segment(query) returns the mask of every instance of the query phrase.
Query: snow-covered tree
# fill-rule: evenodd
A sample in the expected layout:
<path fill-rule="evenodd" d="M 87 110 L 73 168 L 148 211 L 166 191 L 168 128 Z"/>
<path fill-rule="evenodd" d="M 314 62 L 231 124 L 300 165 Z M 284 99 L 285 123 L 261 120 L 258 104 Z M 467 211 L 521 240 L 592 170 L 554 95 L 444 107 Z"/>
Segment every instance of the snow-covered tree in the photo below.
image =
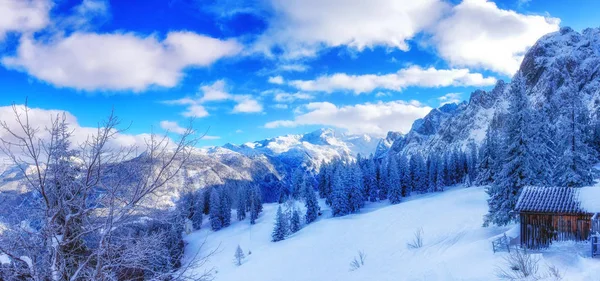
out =
<path fill-rule="evenodd" d="M 347 190 L 345 186 L 346 178 L 346 171 L 341 169 L 336 169 L 336 170 L 332 179 L 333 185 L 333 189 L 331 197 L 331 207 L 333 216 L 342 216 L 347 214 L 350 212 L 350 208 L 348 205 L 348 199 Z"/>
<path fill-rule="evenodd" d="M 240 246 L 239 244 L 237 247 L 234 255 L 235 263 L 237 266 L 241 266 L 242 262 L 245 257 L 245 255 L 243 251 Z"/>
<path fill-rule="evenodd" d="M 391 156 L 389 162 L 388 167 L 389 171 L 388 180 L 389 192 L 388 196 L 391 204 L 396 204 L 400 202 L 402 197 L 402 189 L 400 177 L 400 173 L 397 161 L 395 156 Z"/>
<path fill-rule="evenodd" d="M 295 208 L 294 208 L 291 213 L 290 220 L 290 232 L 293 233 L 294 233 L 300 230 L 301 228 L 301 223 L 300 212 Z"/>
<path fill-rule="evenodd" d="M 281 206 L 279 206 L 277 212 L 276 216 L 274 229 L 272 233 L 272 240 L 273 242 L 277 242 L 283 240 L 284 240 L 287 235 L 288 231 L 288 225 L 286 216 L 284 215 L 282 211 Z"/>
<path fill-rule="evenodd" d="M 503 162 L 504 164 L 499 176 L 495 180 L 491 187 L 486 190 L 490 198 L 488 199 L 489 211 L 484 220 L 484 225 L 494 224 L 499 225 L 505 225 L 516 219 L 516 214 L 514 210 L 521 188 L 532 183 L 532 163 L 537 160 L 532 157 L 531 150 L 530 136 L 528 135 L 530 122 L 531 118 L 528 98 L 525 91 L 525 81 L 521 74 L 517 73 L 514 77 L 511 85 L 509 111 L 509 118 L 506 124 L 505 133 L 505 146 L 506 150 L 503 154 Z"/>
<path fill-rule="evenodd" d="M 305 205 L 306 209 L 305 220 L 306 224 L 312 223 L 312 222 L 316 220 L 320 211 L 320 207 L 318 203 L 316 195 L 314 191 L 311 187 L 307 186 L 305 186 L 306 190 L 304 194 L 305 194 Z"/>
<path fill-rule="evenodd" d="M 220 197 L 219 193 L 216 188 L 212 188 L 210 199 L 210 210 L 209 219 L 211 226 L 212 230 L 216 231 L 221 229 L 223 227 L 222 214 L 222 209 L 221 207 L 222 201 Z"/>
<path fill-rule="evenodd" d="M 559 95 L 563 103 L 562 112 L 558 125 L 559 129 L 559 138 L 562 142 L 558 144 L 559 152 L 563 152 L 558 157 L 555 169 L 555 174 L 554 178 L 557 185 L 564 186 L 577 187 L 590 184 L 593 180 L 592 171 L 592 166 L 595 159 L 595 152 L 586 141 L 591 133 L 588 131 L 589 121 L 587 109 L 580 98 L 575 93 L 577 88 L 573 85 L 571 85 Z"/>

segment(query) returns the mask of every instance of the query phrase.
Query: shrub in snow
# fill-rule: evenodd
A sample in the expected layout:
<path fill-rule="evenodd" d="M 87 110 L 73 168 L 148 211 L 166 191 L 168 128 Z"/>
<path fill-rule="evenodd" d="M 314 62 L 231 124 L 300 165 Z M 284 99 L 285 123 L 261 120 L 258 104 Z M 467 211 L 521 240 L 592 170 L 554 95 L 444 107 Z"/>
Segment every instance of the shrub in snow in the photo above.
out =
<path fill-rule="evenodd" d="M 539 263 L 540 259 L 538 256 L 529 254 L 526 250 L 514 249 L 506 256 L 504 258 L 505 263 L 503 267 L 499 267 L 498 266 L 496 276 L 501 279 L 512 280 L 519 280 L 525 278 L 535 279 L 539 279 L 538 273 L 539 269 Z"/>
<path fill-rule="evenodd" d="M 245 257 L 244 253 L 240 246 L 238 245 L 234 255 L 235 260 L 235 264 L 238 266 L 240 266 L 241 265 L 243 260 Z"/>
<path fill-rule="evenodd" d="M 366 255 L 363 251 L 359 251 L 358 253 L 358 257 L 355 256 L 351 262 L 350 265 L 350 271 L 352 271 L 356 270 L 365 264 Z"/>
<path fill-rule="evenodd" d="M 423 235 L 424 233 L 423 228 L 419 228 L 415 231 L 413 240 L 407 244 L 408 247 L 412 249 L 417 249 L 422 247 L 423 245 Z"/>

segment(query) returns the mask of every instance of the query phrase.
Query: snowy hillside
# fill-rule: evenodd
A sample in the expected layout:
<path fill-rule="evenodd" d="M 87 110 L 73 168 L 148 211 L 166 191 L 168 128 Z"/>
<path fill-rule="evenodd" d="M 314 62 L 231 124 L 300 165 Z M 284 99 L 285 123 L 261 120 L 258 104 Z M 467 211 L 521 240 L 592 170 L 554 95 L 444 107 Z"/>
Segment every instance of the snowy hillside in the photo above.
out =
<path fill-rule="evenodd" d="M 276 243 L 270 242 L 277 204 L 265 204 L 264 212 L 259 218 L 256 225 L 250 225 L 248 221 L 233 222 L 231 226 L 216 232 L 211 231 L 208 226 L 188 236 L 188 253 L 195 253 L 201 242 L 206 239 L 205 251 L 218 247 L 218 252 L 211 258 L 205 268 L 215 267 L 215 281 L 254 280 L 287 281 L 326 280 L 496 280 L 496 268 L 502 264 L 505 253 L 492 253 L 491 240 L 508 230 L 508 236 L 515 236 L 515 226 L 482 228 L 482 216 L 487 212 L 486 195 L 483 187 L 464 188 L 458 187 L 446 192 L 423 195 L 417 195 L 398 205 L 390 205 L 386 203 L 370 203 L 358 214 L 332 218 L 327 208 L 318 221 L 305 227 L 285 240 Z M 600 264 L 582 256 L 589 255 L 587 244 L 558 243 L 543 253 L 539 268 L 542 272 L 550 263 L 562 270 L 566 281 L 589 280 L 600 272 Z M 409 249 L 406 244 L 413 239 L 414 231 L 423 227 L 424 246 L 419 249 Z M 350 272 L 350 261 L 357 255 L 360 250 L 366 254 L 365 266 Z M 247 255 L 241 266 L 235 266 L 233 260 L 234 252 L 239 243 Z"/>

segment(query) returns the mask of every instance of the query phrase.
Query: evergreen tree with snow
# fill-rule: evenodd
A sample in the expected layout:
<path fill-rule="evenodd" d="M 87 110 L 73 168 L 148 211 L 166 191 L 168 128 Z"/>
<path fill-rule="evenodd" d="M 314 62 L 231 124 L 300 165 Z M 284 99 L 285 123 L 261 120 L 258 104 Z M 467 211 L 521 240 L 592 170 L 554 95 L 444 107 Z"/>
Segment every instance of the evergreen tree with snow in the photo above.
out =
<path fill-rule="evenodd" d="M 304 194 L 305 194 L 305 205 L 306 209 L 305 220 L 306 224 L 312 223 L 312 222 L 316 220 L 320 211 L 320 207 L 318 203 L 316 195 L 312 188 L 308 187 L 310 186 L 305 186 L 306 190 Z"/>
<path fill-rule="evenodd" d="M 442 157 L 437 157 L 436 171 L 435 187 L 435 191 L 443 191 L 445 186 L 444 175 L 445 177 L 445 171 L 444 158 Z"/>
<path fill-rule="evenodd" d="M 351 164 L 348 169 L 349 169 L 349 176 L 346 185 L 348 188 L 348 205 L 350 209 L 350 212 L 358 212 L 364 205 L 363 189 L 362 180 L 362 173 L 360 167 L 356 164 Z"/>
<path fill-rule="evenodd" d="M 279 205 L 276 216 L 274 229 L 272 233 L 272 242 L 277 242 L 285 239 L 286 235 L 287 237 L 288 229 L 287 219 L 286 217 L 283 213 L 281 207 Z"/>
<path fill-rule="evenodd" d="M 395 156 L 391 156 L 389 164 L 388 163 L 389 173 L 388 180 L 389 192 L 388 196 L 391 204 L 396 204 L 400 202 L 402 197 L 402 189 L 400 177 L 398 164 Z"/>
<path fill-rule="evenodd" d="M 236 251 L 234 255 L 235 263 L 238 267 L 239 266 L 243 263 L 242 262 L 245 257 L 245 255 L 243 251 L 240 246 L 239 244 L 236 249 Z"/>
<path fill-rule="evenodd" d="M 587 141 L 589 137 L 588 125 L 590 124 L 588 116 L 588 112 L 583 102 L 576 94 L 576 87 L 572 85 L 559 94 L 563 103 L 562 114 L 559 120 L 558 126 L 560 130 L 558 139 L 562 141 L 558 146 L 560 153 L 557 160 L 554 179 L 557 185 L 561 186 L 578 187 L 591 184 L 593 179 L 592 170 L 592 166 L 595 159 L 595 152 L 589 145 Z"/>
<path fill-rule="evenodd" d="M 508 224 L 516 219 L 516 214 L 514 210 L 520 191 L 525 186 L 531 184 L 532 168 L 531 164 L 535 160 L 530 152 L 530 138 L 528 134 L 528 128 L 531 116 L 528 98 L 525 91 L 525 81 L 521 74 L 517 73 L 513 79 L 510 90 L 509 119 L 506 125 L 505 132 L 505 146 L 506 150 L 503 156 L 503 167 L 499 176 L 494 181 L 491 187 L 487 189 L 489 210 L 488 214 L 484 217 L 484 225 L 494 224 L 502 226 Z"/>
<path fill-rule="evenodd" d="M 379 198 L 378 192 L 379 188 L 377 180 L 377 168 L 378 164 L 375 162 L 375 158 L 370 161 L 369 170 L 369 175 L 368 175 L 370 187 L 369 186 L 369 191 L 368 198 L 370 202 L 377 202 Z"/>
<path fill-rule="evenodd" d="M 291 182 L 290 190 L 291 192 L 291 197 L 294 199 L 299 199 L 301 196 L 301 192 L 303 192 L 302 185 L 303 187 L 304 181 L 304 170 L 302 167 L 298 167 L 294 172 L 292 175 Z"/>
<path fill-rule="evenodd" d="M 247 186 L 245 185 L 240 185 L 238 188 L 237 197 L 237 201 L 236 216 L 238 221 L 242 221 L 246 218 L 247 204 Z"/>
<path fill-rule="evenodd" d="M 256 220 L 263 209 L 260 191 L 261 190 L 257 187 L 255 186 L 250 189 L 250 222 L 251 224 L 255 224 Z"/>
<path fill-rule="evenodd" d="M 301 225 L 300 212 L 295 208 L 294 208 L 291 215 L 290 222 L 290 232 L 293 233 L 294 233 L 300 230 L 301 229 Z"/>
<path fill-rule="evenodd" d="M 382 161 L 380 168 L 379 190 L 378 192 L 379 198 L 379 200 L 385 200 L 388 198 L 389 182 L 389 166 L 387 161 Z"/>
<path fill-rule="evenodd" d="M 402 197 L 406 197 L 410 195 L 411 191 L 411 186 L 410 170 L 408 164 L 408 160 L 406 156 L 405 155 L 401 155 L 398 161 L 398 165 L 400 173 L 401 178 L 400 179 L 401 193 Z"/>
<path fill-rule="evenodd" d="M 227 186 L 223 186 L 220 190 L 221 191 L 219 195 L 221 200 L 220 207 L 220 214 L 221 218 L 222 226 L 225 227 L 229 226 L 231 222 L 231 208 L 232 202 L 231 197 L 229 194 L 228 188 L 225 187 Z"/>
<path fill-rule="evenodd" d="M 222 218 L 221 213 L 221 199 L 219 195 L 219 192 L 215 189 L 217 188 L 212 188 L 211 194 L 210 197 L 210 211 L 209 218 L 212 230 L 216 231 L 222 228 L 223 226 Z"/>
<path fill-rule="evenodd" d="M 500 136 L 495 128 L 490 124 L 486 132 L 485 138 L 480 148 L 479 159 L 477 169 L 478 173 L 474 183 L 477 185 L 487 185 L 493 183 L 501 167 L 499 160 L 501 155 L 500 150 L 500 146 L 498 142 L 500 140 Z M 497 123 L 499 120 L 499 116 L 495 115 L 491 124 Z"/>
<path fill-rule="evenodd" d="M 332 180 L 333 184 L 333 189 L 331 197 L 331 207 L 333 216 L 344 216 L 350 212 L 350 208 L 348 205 L 348 195 L 347 190 L 345 186 L 346 170 L 340 169 L 336 169 Z"/>

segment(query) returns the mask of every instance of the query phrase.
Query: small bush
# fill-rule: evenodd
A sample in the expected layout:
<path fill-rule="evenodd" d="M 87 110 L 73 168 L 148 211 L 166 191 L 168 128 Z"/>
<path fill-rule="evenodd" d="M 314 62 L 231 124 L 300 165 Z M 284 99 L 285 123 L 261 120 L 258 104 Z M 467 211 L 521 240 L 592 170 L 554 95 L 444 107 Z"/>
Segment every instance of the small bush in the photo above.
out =
<path fill-rule="evenodd" d="M 358 257 L 355 256 L 351 262 L 350 265 L 350 271 L 353 271 L 358 269 L 362 266 L 364 265 L 366 257 L 365 253 L 363 251 L 359 251 L 358 253 Z"/>
<path fill-rule="evenodd" d="M 504 267 L 497 267 L 497 277 L 501 279 L 510 280 L 517 280 L 527 278 L 535 280 L 540 278 L 538 274 L 539 268 L 539 257 L 531 255 L 525 250 L 520 250 L 515 248 L 504 258 L 505 262 Z M 556 273 L 560 274 L 559 272 Z"/>
<path fill-rule="evenodd" d="M 420 228 L 419 228 L 415 231 L 413 240 L 411 242 L 407 243 L 407 246 L 412 249 L 417 249 L 422 247 L 423 245 L 423 240 L 424 232 L 422 227 Z"/>

